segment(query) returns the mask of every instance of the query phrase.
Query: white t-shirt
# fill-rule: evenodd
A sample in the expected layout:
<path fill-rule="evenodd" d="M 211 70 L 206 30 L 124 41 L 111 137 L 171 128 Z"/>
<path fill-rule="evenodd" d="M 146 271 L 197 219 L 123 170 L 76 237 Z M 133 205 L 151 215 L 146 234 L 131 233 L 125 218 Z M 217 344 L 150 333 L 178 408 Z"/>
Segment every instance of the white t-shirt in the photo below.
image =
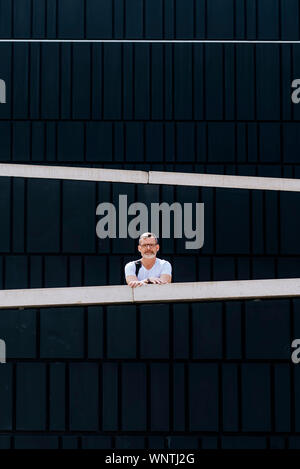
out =
<path fill-rule="evenodd" d="M 148 270 L 142 265 L 138 273 L 138 280 L 143 280 L 152 277 L 159 278 L 162 274 L 166 274 L 171 275 L 172 273 L 172 269 L 171 264 L 167 261 L 162 259 L 156 258 L 156 261 L 152 268 Z M 125 277 L 132 275 L 136 275 L 136 269 L 137 267 L 134 261 L 133 261 L 126 264 L 125 269 Z"/>

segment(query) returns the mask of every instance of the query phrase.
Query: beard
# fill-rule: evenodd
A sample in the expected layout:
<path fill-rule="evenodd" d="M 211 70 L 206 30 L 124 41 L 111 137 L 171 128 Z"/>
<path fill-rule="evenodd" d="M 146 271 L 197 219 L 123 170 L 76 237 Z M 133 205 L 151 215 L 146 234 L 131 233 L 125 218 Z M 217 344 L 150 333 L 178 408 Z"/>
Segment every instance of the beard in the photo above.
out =
<path fill-rule="evenodd" d="M 155 253 L 149 252 L 151 253 L 146 253 L 142 256 L 145 258 L 146 258 L 150 259 L 155 257 L 156 255 Z"/>

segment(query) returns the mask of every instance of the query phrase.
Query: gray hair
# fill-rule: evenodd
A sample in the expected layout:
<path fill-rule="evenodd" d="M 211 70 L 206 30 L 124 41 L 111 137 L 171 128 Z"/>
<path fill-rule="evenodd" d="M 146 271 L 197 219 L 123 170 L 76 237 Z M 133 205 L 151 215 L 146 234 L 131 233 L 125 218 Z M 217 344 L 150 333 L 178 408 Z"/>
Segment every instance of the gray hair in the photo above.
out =
<path fill-rule="evenodd" d="M 158 239 L 156 235 L 154 233 L 148 232 L 144 232 L 146 233 L 141 234 L 139 238 L 139 244 L 142 239 L 151 238 L 153 237 L 155 239 L 156 243 L 158 243 Z"/>

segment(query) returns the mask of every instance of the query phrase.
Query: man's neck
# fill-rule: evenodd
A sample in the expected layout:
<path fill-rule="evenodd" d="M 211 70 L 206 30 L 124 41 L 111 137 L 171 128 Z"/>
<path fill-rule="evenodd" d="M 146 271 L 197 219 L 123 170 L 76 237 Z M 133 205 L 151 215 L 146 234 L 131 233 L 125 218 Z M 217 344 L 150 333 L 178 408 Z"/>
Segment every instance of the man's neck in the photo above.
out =
<path fill-rule="evenodd" d="M 152 268 L 156 261 L 156 257 L 152 258 L 144 258 L 143 256 L 142 260 L 142 264 L 146 269 L 150 270 Z"/>

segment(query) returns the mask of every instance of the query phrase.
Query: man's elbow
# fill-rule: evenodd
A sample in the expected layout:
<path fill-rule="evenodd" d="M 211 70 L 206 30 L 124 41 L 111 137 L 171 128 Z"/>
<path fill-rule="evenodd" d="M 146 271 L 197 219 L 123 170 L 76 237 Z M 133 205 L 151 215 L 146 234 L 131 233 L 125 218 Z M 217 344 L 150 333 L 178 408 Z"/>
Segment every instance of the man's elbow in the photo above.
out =
<path fill-rule="evenodd" d="M 171 283 L 172 279 L 171 275 L 165 274 L 164 274 L 160 277 L 161 279 L 164 283 Z"/>

